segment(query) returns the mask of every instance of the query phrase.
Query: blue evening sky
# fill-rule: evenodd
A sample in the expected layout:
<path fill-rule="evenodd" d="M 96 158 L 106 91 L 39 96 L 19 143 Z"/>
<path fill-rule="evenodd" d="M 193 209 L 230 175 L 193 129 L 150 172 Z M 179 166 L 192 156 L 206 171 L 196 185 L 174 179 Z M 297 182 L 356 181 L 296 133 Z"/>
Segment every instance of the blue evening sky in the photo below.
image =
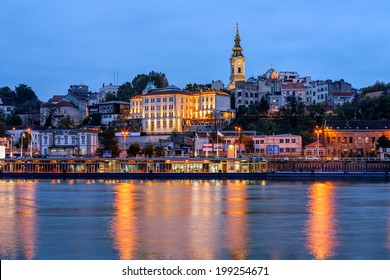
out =
<path fill-rule="evenodd" d="M 21 83 L 30 85 L 41 100 L 46 101 L 54 94 L 65 94 L 70 84 L 88 84 L 91 91 L 97 91 L 103 83 L 115 82 L 113 72 L 118 71 L 119 84 L 132 80 L 135 75 L 153 70 L 166 73 L 170 83 L 184 88 L 187 83 L 207 83 L 213 80 L 222 80 L 227 86 L 229 77 L 229 60 L 234 41 L 235 25 L 238 21 L 245 58 L 247 77 L 263 74 L 273 63 L 275 70 L 297 71 L 302 76 L 310 76 L 314 79 L 344 79 L 358 89 L 378 81 L 390 82 L 390 22 L 389 17 L 390 1 L 338 1 L 334 0 L 322 1 L 297 0 L 293 1 L 272 1 L 250 0 L 246 1 L 214 0 L 168 0 L 164 1 L 150 0 L 138 1 L 122 0 L 0 0 L 0 86 L 14 87 Z"/>

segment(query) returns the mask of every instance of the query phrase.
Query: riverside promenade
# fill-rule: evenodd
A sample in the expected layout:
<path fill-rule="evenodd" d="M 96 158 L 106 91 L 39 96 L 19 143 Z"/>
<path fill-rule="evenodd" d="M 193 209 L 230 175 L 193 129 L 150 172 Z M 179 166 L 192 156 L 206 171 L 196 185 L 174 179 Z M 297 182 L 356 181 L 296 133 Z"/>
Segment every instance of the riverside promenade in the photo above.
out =
<path fill-rule="evenodd" d="M 146 180 L 169 180 L 173 179 L 222 180 L 228 179 L 237 180 L 254 180 L 298 178 L 307 179 L 374 179 L 389 180 L 390 161 L 382 161 L 375 159 L 314 160 L 290 159 L 276 159 L 268 160 L 264 158 L 250 158 L 138 158 L 116 159 L 105 159 L 91 158 L 87 159 L 75 158 L 40 159 L 33 158 L 17 159 L 6 159 L 0 161 L 0 179 L 123 179 Z"/>

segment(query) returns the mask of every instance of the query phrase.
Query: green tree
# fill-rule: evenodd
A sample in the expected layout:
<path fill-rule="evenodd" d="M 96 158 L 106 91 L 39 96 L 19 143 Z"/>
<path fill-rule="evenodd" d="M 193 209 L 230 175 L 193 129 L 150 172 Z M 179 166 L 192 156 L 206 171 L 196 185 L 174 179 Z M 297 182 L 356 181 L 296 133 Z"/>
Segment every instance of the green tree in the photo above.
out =
<path fill-rule="evenodd" d="M 141 150 L 140 145 L 138 142 L 135 142 L 131 144 L 128 149 L 127 152 L 128 157 L 135 157 L 139 154 Z"/>
<path fill-rule="evenodd" d="M 1 119 L 0 121 L 0 137 L 4 137 L 6 134 L 6 125 Z"/>
<path fill-rule="evenodd" d="M 107 129 L 103 131 L 104 132 L 99 135 L 98 144 L 99 144 L 97 149 L 96 150 L 96 154 L 101 157 L 103 156 L 103 150 L 110 150 L 112 155 L 112 157 L 118 157 L 120 152 L 118 143 L 118 139 L 115 135 L 115 131 L 112 127 L 108 127 Z"/>
<path fill-rule="evenodd" d="M 118 100 L 124 101 L 128 102 L 130 100 L 134 93 L 134 90 L 132 84 L 129 82 L 125 82 L 125 83 L 121 85 L 118 89 L 117 96 Z"/>
<path fill-rule="evenodd" d="M 107 93 L 106 95 L 105 102 L 114 101 L 114 100 L 118 100 L 117 96 L 113 93 Z"/>
<path fill-rule="evenodd" d="M 165 87 L 169 85 L 168 81 L 164 73 L 152 71 L 148 73 L 150 74 L 138 74 L 132 81 L 132 85 L 134 92 L 133 94 L 136 93 L 140 94 L 144 90 L 146 86 L 149 81 L 153 82 L 157 88 L 161 88 Z"/>
<path fill-rule="evenodd" d="M 98 114 L 95 114 L 91 115 L 90 119 L 90 123 L 89 124 L 93 126 L 97 126 L 101 125 L 101 123 L 102 115 L 97 113 Z"/>
<path fill-rule="evenodd" d="M 219 136 L 216 131 L 212 131 L 214 132 L 210 132 L 208 136 L 209 143 L 217 143 L 217 139 L 218 141 L 218 143 L 223 143 L 223 137 Z"/>
<path fill-rule="evenodd" d="M 164 157 L 165 155 L 165 149 L 161 146 L 156 146 L 154 149 L 155 156 L 158 157 Z"/>
<path fill-rule="evenodd" d="M 261 98 L 258 108 L 259 113 L 263 115 L 264 115 L 268 114 L 269 110 L 270 109 L 269 104 L 264 95 Z"/>
<path fill-rule="evenodd" d="M 240 144 L 244 144 L 245 146 L 245 151 L 248 153 L 252 153 L 254 150 L 254 143 L 253 138 L 247 135 L 241 133 L 239 137 L 236 139 L 235 140 L 235 144 L 239 145 Z"/>
<path fill-rule="evenodd" d="M 18 126 L 22 125 L 22 120 L 14 111 L 14 113 L 7 117 L 6 120 L 6 124 L 9 126 Z"/>
<path fill-rule="evenodd" d="M 154 145 L 150 143 L 148 144 L 142 149 L 141 153 L 144 154 L 145 157 L 149 158 L 153 157 L 154 151 Z"/>
<path fill-rule="evenodd" d="M 31 101 L 38 100 L 38 99 L 35 93 L 31 88 L 31 87 L 24 84 L 21 84 L 15 88 L 16 98 L 17 105 L 18 104 L 22 104 L 28 101 Z"/>
<path fill-rule="evenodd" d="M 59 121 L 58 128 L 64 129 L 69 128 L 74 128 L 76 126 L 74 121 L 68 114 L 67 116 L 60 119 Z"/>
<path fill-rule="evenodd" d="M 377 148 L 390 148 L 390 139 L 385 135 L 383 135 L 377 139 Z"/>
<path fill-rule="evenodd" d="M 16 99 L 16 93 L 10 89 L 10 88 L 6 86 L 7 87 L 4 87 L 0 88 L 0 97 L 12 98 Z"/>

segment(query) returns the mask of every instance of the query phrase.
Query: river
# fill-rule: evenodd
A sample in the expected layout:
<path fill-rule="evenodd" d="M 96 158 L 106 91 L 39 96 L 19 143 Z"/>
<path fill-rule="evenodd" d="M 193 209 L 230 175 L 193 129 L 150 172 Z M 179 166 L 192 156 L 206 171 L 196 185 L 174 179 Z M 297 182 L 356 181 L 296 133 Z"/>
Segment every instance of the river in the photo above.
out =
<path fill-rule="evenodd" d="M 390 259 L 390 184 L 385 182 L 339 181 L 262 181 L 214 180 L 151 181 L 89 180 L 4 180 L 0 181 L 0 259 L 89 259 L 143 259 L 267 259 L 298 260 L 315 259 Z"/>

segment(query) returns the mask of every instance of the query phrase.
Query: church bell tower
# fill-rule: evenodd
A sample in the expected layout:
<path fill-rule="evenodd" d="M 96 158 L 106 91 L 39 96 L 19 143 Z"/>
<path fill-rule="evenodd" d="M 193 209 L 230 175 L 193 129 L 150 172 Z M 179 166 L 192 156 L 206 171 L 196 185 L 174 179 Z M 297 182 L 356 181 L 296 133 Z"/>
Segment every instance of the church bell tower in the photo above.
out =
<path fill-rule="evenodd" d="M 236 29 L 235 42 L 233 49 L 232 47 L 233 52 L 232 56 L 230 58 L 230 83 L 228 87 L 228 90 L 234 90 L 235 88 L 235 83 L 238 81 L 244 81 L 246 80 L 245 73 L 245 58 L 242 52 L 243 49 L 240 44 L 240 38 L 238 26 L 238 22 L 236 25 Z"/>

